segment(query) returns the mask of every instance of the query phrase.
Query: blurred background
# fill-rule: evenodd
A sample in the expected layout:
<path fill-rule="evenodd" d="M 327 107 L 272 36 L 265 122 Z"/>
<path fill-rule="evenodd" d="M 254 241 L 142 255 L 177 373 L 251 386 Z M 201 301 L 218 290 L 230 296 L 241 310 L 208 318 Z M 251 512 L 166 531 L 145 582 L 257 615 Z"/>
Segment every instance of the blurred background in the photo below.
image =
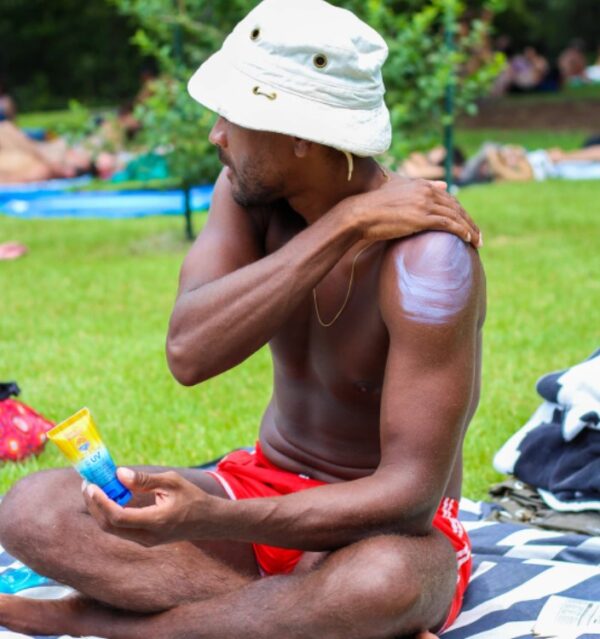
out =
<path fill-rule="evenodd" d="M 70 143 L 86 141 L 91 149 L 90 168 L 102 177 L 110 177 L 132 160 L 128 156 L 97 159 L 101 152 L 159 153 L 169 166 L 153 167 L 158 177 L 170 176 L 196 183 L 213 181 L 219 167 L 205 139 L 213 119 L 187 98 L 184 85 L 191 72 L 219 45 L 228 31 L 256 2 L 252 0 L 147 0 L 91 0 L 83 4 L 70 0 L 41 1 L 2 0 L 0 23 L 0 92 L 13 103 L 3 114 L 38 138 L 67 135 Z M 385 70 L 387 98 L 393 117 L 395 140 L 387 163 L 392 166 L 407 158 L 411 152 L 429 149 L 444 141 L 443 127 L 457 121 L 461 129 L 512 128 L 537 130 L 577 130 L 591 135 L 600 129 L 600 14 L 600 4 L 594 0 L 377 0 L 369 3 L 353 0 L 333 2 L 353 10 L 384 34 L 391 51 Z M 468 157 L 482 142 L 477 135 L 465 138 L 459 151 Z M 542 136 L 533 140 L 535 146 L 550 141 Z M 143 168 L 127 177 L 145 177 Z M 107 120 L 114 123 L 109 133 Z"/>

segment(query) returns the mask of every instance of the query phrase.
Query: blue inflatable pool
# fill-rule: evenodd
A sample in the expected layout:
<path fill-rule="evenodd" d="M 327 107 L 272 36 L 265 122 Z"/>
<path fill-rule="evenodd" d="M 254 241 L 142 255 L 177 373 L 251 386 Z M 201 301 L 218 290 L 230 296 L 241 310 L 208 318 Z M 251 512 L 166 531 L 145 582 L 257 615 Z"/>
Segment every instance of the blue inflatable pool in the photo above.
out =
<path fill-rule="evenodd" d="M 96 218 L 113 219 L 143 217 L 151 215 L 181 215 L 185 212 L 184 205 L 184 194 L 182 190 L 154 191 L 150 190 L 128 191 L 108 191 L 67 193 L 50 189 L 46 190 L 12 189 L 0 191 L 0 213 L 24 219 L 59 218 L 76 218 L 83 219 Z M 192 188 L 191 194 L 191 208 L 195 211 L 205 210 L 209 208 L 213 189 L 213 185 Z"/>

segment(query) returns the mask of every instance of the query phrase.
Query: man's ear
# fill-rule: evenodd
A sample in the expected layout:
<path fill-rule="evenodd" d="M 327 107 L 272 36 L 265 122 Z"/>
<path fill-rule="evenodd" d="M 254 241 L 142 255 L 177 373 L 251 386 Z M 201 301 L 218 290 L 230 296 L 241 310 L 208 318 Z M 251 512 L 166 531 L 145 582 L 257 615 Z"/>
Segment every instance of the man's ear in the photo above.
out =
<path fill-rule="evenodd" d="M 297 158 L 305 158 L 309 153 L 314 143 L 308 141 L 301 138 L 293 137 L 293 147 L 294 153 Z"/>

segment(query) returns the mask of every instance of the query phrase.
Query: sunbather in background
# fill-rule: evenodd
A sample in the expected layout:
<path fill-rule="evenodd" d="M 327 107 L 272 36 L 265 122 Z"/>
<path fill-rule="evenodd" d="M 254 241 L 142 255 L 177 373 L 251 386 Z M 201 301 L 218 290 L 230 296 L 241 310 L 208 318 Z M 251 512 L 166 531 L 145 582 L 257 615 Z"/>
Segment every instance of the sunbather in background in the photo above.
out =
<path fill-rule="evenodd" d="M 78 145 L 70 146 L 65 139 L 58 137 L 48 141 L 37 141 L 30 138 L 11 121 L 1 121 L 0 126 L 0 183 L 6 184 L 39 181 L 57 178 L 68 178 L 87 173 L 92 173 L 101 177 L 107 177 L 124 166 L 127 161 L 132 158 L 130 154 L 119 151 L 112 153 L 101 150 L 101 139 L 89 139 Z"/>
<path fill-rule="evenodd" d="M 595 144 L 572 151 L 566 151 L 559 148 L 541 149 L 533 151 L 527 151 L 524 147 L 512 145 L 485 144 L 480 151 L 464 168 L 462 174 L 463 180 L 468 180 L 470 176 L 469 171 L 473 170 L 479 174 L 488 172 L 491 179 L 506 181 L 517 181 L 542 180 L 550 178 L 565 179 L 600 179 L 600 144 Z"/>
<path fill-rule="evenodd" d="M 407 159 L 398 167 L 397 171 L 400 175 L 411 178 L 419 178 L 435 180 L 445 178 L 445 170 L 446 148 L 440 145 L 433 148 L 426 153 L 418 152 L 411 153 Z M 458 148 L 453 148 L 453 174 L 455 178 L 459 178 L 461 169 L 465 162 L 465 154 Z"/>
<path fill-rule="evenodd" d="M 483 144 L 477 152 L 466 161 L 461 149 L 453 149 L 453 176 L 456 184 L 463 186 L 475 183 L 494 181 L 517 181 L 540 180 L 551 178 L 568 179 L 600 179 L 600 138 L 591 137 L 581 149 L 566 151 L 557 147 L 532 151 L 527 151 L 524 147 L 516 145 L 504 145 L 490 142 Z M 439 145 L 426 153 L 413 153 L 398 167 L 397 172 L 405 177 L 431 179 L 443 179 L 445 174 L 446 149 Z"/>

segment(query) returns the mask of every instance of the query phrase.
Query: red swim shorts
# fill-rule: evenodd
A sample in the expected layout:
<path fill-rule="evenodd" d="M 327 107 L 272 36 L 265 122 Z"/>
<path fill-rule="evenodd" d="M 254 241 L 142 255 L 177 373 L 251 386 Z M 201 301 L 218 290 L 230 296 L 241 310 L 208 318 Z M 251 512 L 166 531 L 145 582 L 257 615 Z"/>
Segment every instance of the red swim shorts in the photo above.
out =
<path fill-rule="evenodd" d="M 240 499 L 279 496 L 326 484 L 324 482 L 278 468 L 264 457 L 258 442 L 254 453 L 243 450 L 231 452 L 218 463 L 216 471 L 208 471 L 221 485 L 232 500 Z M 448 617 L 442 629 L 446 629 L 454 622 L 460 611 L 464 595 L 471 573 L 471 542 L 463 526 L 458 519 L 459 504 L 456 500 L 444 497 L 435 515 L 433 525 L 448 538 L 456 553 L 458 568 L 456 589 Z M 293 572 L 304 551 L 276 547 L 259 544 L 252 544 L 261 573 L 266 576 Z"/>

